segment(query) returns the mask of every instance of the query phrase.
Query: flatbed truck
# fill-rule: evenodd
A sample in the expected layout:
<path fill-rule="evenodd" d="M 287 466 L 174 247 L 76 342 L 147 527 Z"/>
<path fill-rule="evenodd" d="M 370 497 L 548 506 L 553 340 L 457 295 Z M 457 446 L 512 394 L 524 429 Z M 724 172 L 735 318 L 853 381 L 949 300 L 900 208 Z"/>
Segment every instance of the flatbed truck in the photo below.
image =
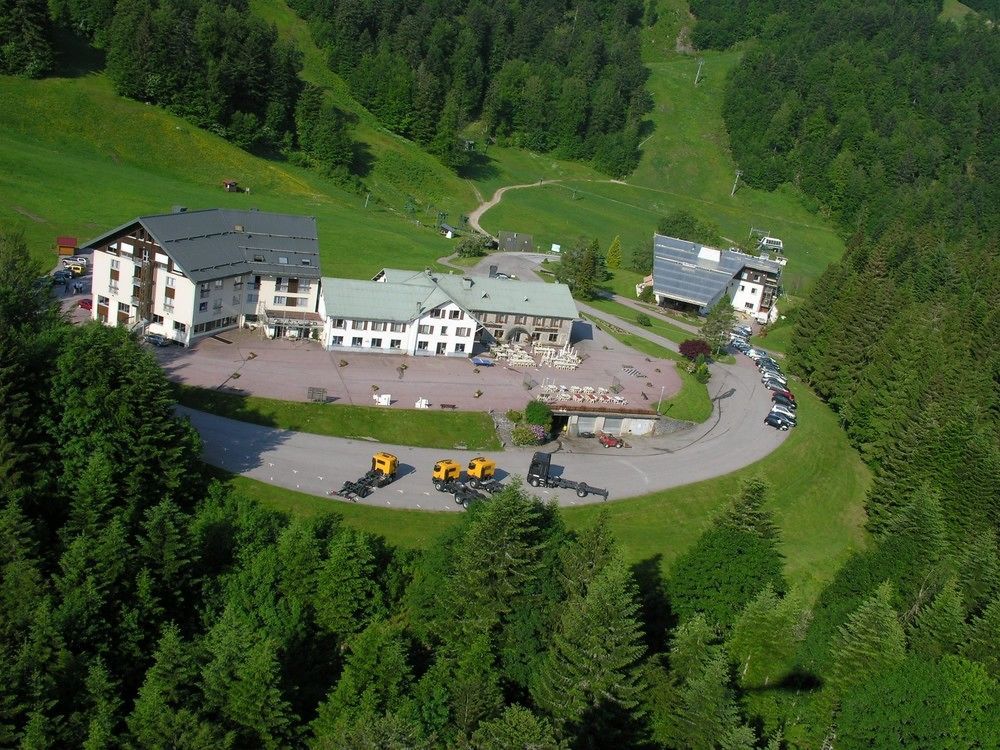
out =
<path fill-rule="evenodd" d="M 564 488 L 573 489 L 581 499 L 591 494 L 602 496 L 606 501 L 609 495 L 608 490 L 591 486 L 586 483 L 567 479 L 560 476 L 553 475 L 551 464 L 551 454 L 543 452 L 535 452 L 530 464 L 527 476 L 527 483 L 534 487 Z"/>

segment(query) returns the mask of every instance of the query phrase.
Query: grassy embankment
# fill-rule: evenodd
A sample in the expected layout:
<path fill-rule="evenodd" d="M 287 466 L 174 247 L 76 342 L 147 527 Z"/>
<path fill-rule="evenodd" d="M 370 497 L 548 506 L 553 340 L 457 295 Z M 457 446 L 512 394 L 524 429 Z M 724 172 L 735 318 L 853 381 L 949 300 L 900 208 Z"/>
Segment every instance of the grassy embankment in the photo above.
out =
<path fill-rule="evenodd" d="M 223 393 L 208 389 L 179 385 L 176 390 L 178 401 L 188 407 L 237 420 L 282 429 L 337 437 L 368 439 L 378 442 L 432 448 L 462 448 L 470 450 L 500 450 L 501 446 L 490 415 L 483 412 L 455 412 L 439 413 L 427 410 L 403 409 L 389 410 L 363 406 L 307 403 Z M 455 436 L 461 436 L 461 442 L 456 441 Z"/>

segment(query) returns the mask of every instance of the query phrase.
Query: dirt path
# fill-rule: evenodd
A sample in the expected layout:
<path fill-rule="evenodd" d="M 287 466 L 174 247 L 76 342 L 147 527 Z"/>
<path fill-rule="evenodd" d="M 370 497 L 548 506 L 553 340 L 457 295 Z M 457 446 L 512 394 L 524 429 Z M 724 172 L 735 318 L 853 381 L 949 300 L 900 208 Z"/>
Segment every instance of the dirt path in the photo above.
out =
<path fill-rule="evenodd" d="M 543 180 L 531 183 L 507 186 L 497 189 L 493 195 L 489 200 L 482 203 L 468 215 L 468 223 L 474 230 L 495 240 L 497 239 L 482 228 L 479 222 L 481 217 L 485 212 L 499 203 L 506 192 L 512 190 L 540 186 L 562 182 L 562 179 L 551 179 L 549 180 Z"/>

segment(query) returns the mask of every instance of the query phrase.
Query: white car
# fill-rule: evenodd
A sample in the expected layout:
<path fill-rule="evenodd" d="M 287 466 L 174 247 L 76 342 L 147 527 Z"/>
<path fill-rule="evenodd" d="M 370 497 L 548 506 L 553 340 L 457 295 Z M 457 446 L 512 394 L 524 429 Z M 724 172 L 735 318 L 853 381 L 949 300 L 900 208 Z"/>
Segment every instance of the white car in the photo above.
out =
<path fill-rule="evenodd" d="M 88 264 L 88 258 L 85 256 L 73 256 L 71 257 L 63 258 L 61 262 L 64 267 L 74 264 L 79 265 L 86 267 Z"/>
<path fill-rule="evenodd" d="M 761 349 L 752 348 L 747 352 L 747 356 L 748 356 L 755 361 L 763 357 L 768 356 L 767 352 Z"/>
<path fill-rule="evenodd" d="M 789 419 L 794 420 L 796 419 L 795 411 L 781 404 L 773 403 L 770 412 L 779 414 Z"/>
<path fill-rule="evenodd" d="M 777 382 L 784 386 L 787 386 L 787 377 L 772 371 L 769 371 L 762 374 L 761 381 L 762 383 L 769 380 L 772 381 Z"/>

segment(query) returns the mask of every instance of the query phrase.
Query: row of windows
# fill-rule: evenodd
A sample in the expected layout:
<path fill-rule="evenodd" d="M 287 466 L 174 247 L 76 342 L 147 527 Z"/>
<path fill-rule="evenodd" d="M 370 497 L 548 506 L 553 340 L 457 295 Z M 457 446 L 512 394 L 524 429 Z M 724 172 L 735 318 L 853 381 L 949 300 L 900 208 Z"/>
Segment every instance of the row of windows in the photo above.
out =
<path fill-rule="evenodd" d="M 368 348 L 375 349 L 383 349 L 383 338 L 373 338 L 370 342 Z M 356 348 L 364 348 L 364 343 L 363 337 L 352 337 L 350 346 Z M 345 336 L 335 336 L 331 337 L 331 346 L 344 346 Z M 401 339 L 390 339 L 387 349 L 396 350 L 401 349 Z M 417 350 L 422 351 L 429 351 L 429 342 L 420 340 L 417 344 Z M 457 353 L 464 353 L 466 350 L 466 344 L 457 342 L 454 346 L 453 351 Z M 442 354 L 446 353 L 446 347 L 444 342 L 437 343 L 437 353 Z"/>
<path fill-rule="evenodd" d="M 430 325 L 420 325 L 418 328 L 418 333 L 422 335 L 433 335 L 435 332 L 435 327 Z M 462 337 L 468 337 L 471 333 L 471 328 L 467 327 L 456 327 L 454 333 L 455 336 Z M 438 335 L 445 336 L 449 335 L 449 326 L 441 326 Z"/>
<path fill-rule="evenodd" d="M 495 338 L 498 340 L 502 340 L 504 336 L 504 333 L 503 329 L 494 329 L 493 333 Z M 547 335 L 547 342 L 557 342 L 559 338 L 559 333 L 551 333 Z M 536 331 L 531 334 L 532 341 L 537 341 L 541 340 L 542 334 L 541 332 Z"/>
<path fill-rule="evenodd" d="M 231 326 L 236 324 L 236 317 L 230 316 L 203 323 L 196 324 L 193 329 L 194 334 L 202 333 L 224 327 Z"/>
<path fill-rule="evenodd" d="M 463 319 L 463 314 L 461 310 L 456 309 L 448 311 L 440 308 L 437 308 L 430 311 L 430 318 L 447 318 L 455 320 Z"/>
<path fill-rule="evenodd" d="M 513 315 L 509 314 L 496 313 L 492 318 L 487 314 L 482 315 L 483 322 L 490 320 L 497 323 L 504 324 L 511 322 L 512 318 L 514 325 L 527 325 L 529 316 L 518 314 Z M 548 318 L 540 316 L 530 316 L 532 326 L 558 327 L 561 323 L 561 319 L 555 318 Z"/>

